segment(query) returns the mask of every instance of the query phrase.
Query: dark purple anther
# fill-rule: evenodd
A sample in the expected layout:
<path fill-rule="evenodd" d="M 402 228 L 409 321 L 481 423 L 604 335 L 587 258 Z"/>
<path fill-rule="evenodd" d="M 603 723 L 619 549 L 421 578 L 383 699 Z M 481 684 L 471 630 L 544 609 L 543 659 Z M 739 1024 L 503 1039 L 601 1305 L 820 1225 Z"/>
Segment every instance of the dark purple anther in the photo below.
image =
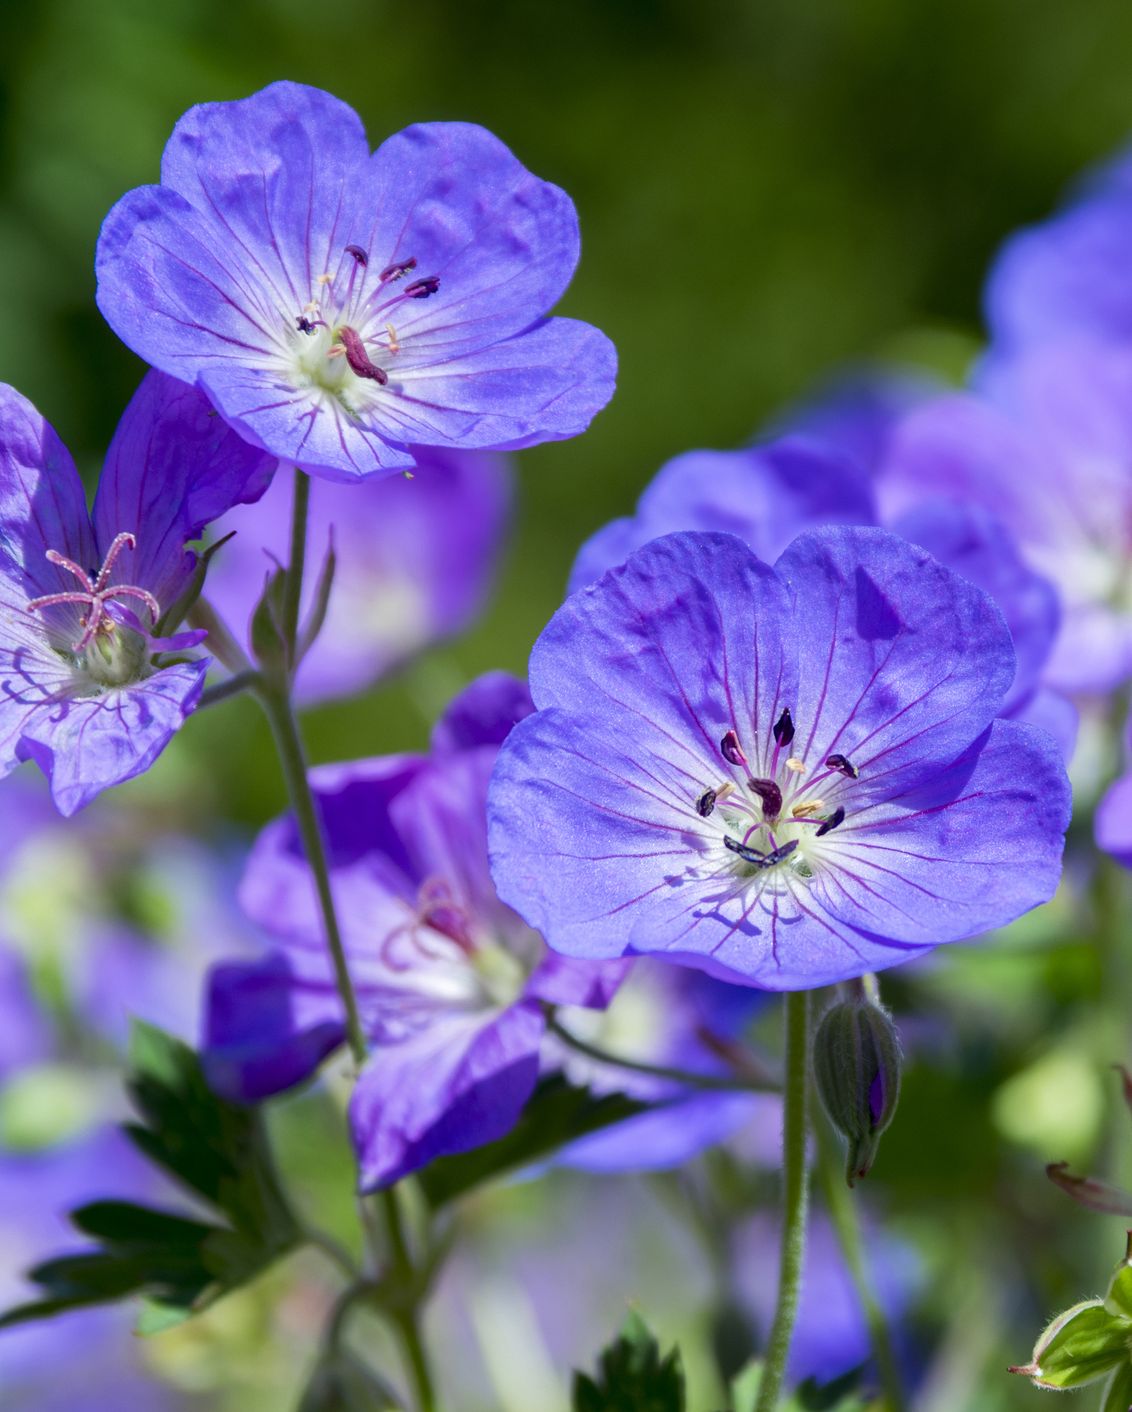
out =
<path fill-rule="evenodd" d="M 782 861 L 795 851 L 798 845 L 798 840 L 792 840 L 765 854 L 740 842 L 728 835 L 724 837 L 724 843 L 727 849 L 746 861 L 761 869 L 770 867 Z"/>
<path fill-rule="evenodd" d="M 297 316 L 297 330 L 308 335 L 313 334 L 316 325 L 310 320 L 304 316 Z"/>
<path fill-rule="evenodd" d="M 747 764 L 747 758 L 740 746 L 737 734 L 734 729 L 729 729 L 723 737 L 720 743 L 721 753 L 726 761 L 732 765 L 741 766 Z"/>
<path fill-rule="evenodd" d="M 846 814 L 845 808 L 839 806 L 820 824 L 815 833 L 815 837 L 822 837 L 836 828 L 844 821 Z"/>
<path fill-rule="evenodd" d="M 345 251 L 353 257 L 357 264 L 364 268 L 368 266 L 368 255 L 364 248 L 356 244 L 351 243 L 345 246 Z"/>
<path fill-rule="evenodd" d="M 827 767 L 838 771 L 851 779 L 857 779 L 859 774 L 857 768 L 851 763 L 847 757 L 841 754 L 833 754 L 824 761 Z"/>
<path fill-rule="evenodd" d="M 379 278 L 381 282 L 387 282 L 391 280 L 398 279 L 416 267 L 417 263 L 415 257 L 411 257 L 406 260 L 390 264 L 381 271 Z"/>
<path fill-rule="evenodd" d="M 429 275 L 414 281 L 406 287 L 404 292 L 406 296 L 419 299 L 428 297 L 438 292 L 440 285 L 440 278 L 436 275 Z"/>
<path fill-rule="evenodd" d="M 773 780 L 752 778 L 747 781 L 748 787 L 761 801 L 764 816 L 767 820 L 777 818 L 781 812 L 783 799 L 780 787 Z"/>
<path fill-rule="evenodd" d="M 709 788 L 699 798 L 696 805 L 697 813 L 702 817 L 707 817 L 713 812 L 717 797 L 717 791 L 713 789 Z"/>
<path fill-rule="evenodd" d="M 780 747 L 788 746 L 793 740 L 795 735 L 795 728 L 790 710 L 787 706 L 782 712 L 773 728 L 773 734 L 776 744 Z"/>
<path fill-rule="evenodd" d="M 388 380 L 387 374 L 370 359 L 359 334 L 349 326 L 339 329 L 338 337 L 343 347 L 347 361 L 351 369 L 357 376 L 375 381 L 382 385 L 386 384 Z"/>

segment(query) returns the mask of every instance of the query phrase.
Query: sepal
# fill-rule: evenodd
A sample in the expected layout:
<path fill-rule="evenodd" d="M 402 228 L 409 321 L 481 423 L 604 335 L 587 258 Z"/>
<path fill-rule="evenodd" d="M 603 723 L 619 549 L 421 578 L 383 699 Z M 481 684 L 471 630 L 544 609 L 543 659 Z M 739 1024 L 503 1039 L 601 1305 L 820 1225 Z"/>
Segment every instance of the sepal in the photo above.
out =
<path fill-rule="evenodd" d="M 1035 1344 L 1030 1365 L 1011 1367 L 1009 1371 L 1029 1377 L 1036 1387 L 1061 1390 L 1082 1386 L 1097 1380 L 1122 1365 L 1132 1362 L 1129 1346 L 1132 1324 L 1124 1317 L 1111 1315 L 1103 1300 L 1095 1299 L 1080 1303 L 1065 1311 L 1048 1325 Z"/>
<path fill-rule="evenodd" d="M 814 1083 L 832 1123 L 847 1140 L 847 1184 L 866 1176 L 874 1163 L 881 1136 L 895 1115 L 900 1088 L 902 1057 L 899 1035 L 888 1012 L 877 1002 L 874 985 L 849 999 L 836 1001 L 824 1014 L 815 1033 L 813 1048 Z"/>

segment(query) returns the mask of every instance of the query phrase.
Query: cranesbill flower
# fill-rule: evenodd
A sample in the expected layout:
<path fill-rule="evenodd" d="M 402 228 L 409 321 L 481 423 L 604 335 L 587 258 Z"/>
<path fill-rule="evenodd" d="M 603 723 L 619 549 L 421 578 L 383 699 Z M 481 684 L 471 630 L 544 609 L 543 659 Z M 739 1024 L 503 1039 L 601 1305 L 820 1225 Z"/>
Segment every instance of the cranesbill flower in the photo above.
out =
<path fill-rule="evenodd" d="M 547 953 L 541 939 L 498 899 L 486 859 L 486 792 L 499 744 L 515 720 L 532 708 L 525 688 L 512 678 L 497 673 L 472 684 L 439 722 L 429 756 L 398 756 L 319 769 L 311 773 L 331 851 L 332 879 L 345 945 L 372 1056 L 355 1085 L 349 1113 L 364 1191 L 384 1186 L 442 1154 L 463 1151 L 501 1136 L 515 1123 L 537 1080 L 545 1025 L 543 1003 L 603 1007 L 621 977 L 622 967 L 573 964 Z M 248 914 L 276 937 L 279 945 L 260 962 L 224 964 L 212 972 L 204 1048 L 211 1079 L 221 1092 L 251 1102 L 305 1079 L 344 1039 L 343 1013 L 326 950 L 311 876 L 292 819 L 283 819 L 264 831 L 253 854 L 241 893 Z"/>
<path fill-rule="evenodd" d="M 56 806 L 68 816 L 99 792 L 147 770 L 198 702 L 208 661 L 183 657 L 205 634 L 156 635 L 164 616 L 188 584 L 197 559 L 184 546 L 231 504 L 260 494 L 275 463 L 230 431 L 195 390 L 157 373 L 147 375 L 128 407 L 112 441 L 91 513 L 72 459 L 48 423 L 15 389 L 0 386 L 0 775 L 31 759 L 49 776 Z"/>
<path fill-rule="evenodd" d="M 1059 752 L 1045 732 L 996 717 L 1015 670 L 1009 631 L 989 597 L 898 536 L 867 526 L 806 531 L 770 568 L 734 536 L 679 533 L 654 541 L 563 605 L 537 642 L 531 658 L 531 691 L 538 711 L 519 723 L 500 751 L 489 803 L 492 871 L 501 897 L 565 955 L 596 959 L 650 952 L 769 989 L 809 988 L 875 970 L 1007 922 L 1050 897 L 1058 880 L 1070 794 Z"/>
<path fill-rule="evenodd" d="M 569 437 L 583 430 L 612 394 L 616 355 L 606 337 L 585 323 L 545 316 L 564 291 L 578 262 L 579 242 L 575 206 L 562 190 L 535 177 L 490 132 L 468 123 L 422 123 L 390 138 L 372 155 L 359 118 L 347 105 L 321 90 L 280 81 L 245 100 L 193 107 L 178 123 L 163 155 L 160 185 L 136 189 L 117 203 L 104 224 L 98 249 L 99 307 L 117 334 L 149 363 L 200 388 L 242 437 L 311 472 L 346 481 L 414 466 L 413 446 L 503 448 Z"/>
<path fill-rule="evenodd" d="M 437 641 L 465 629 L 482 608 L 497 562 L 509 516 L 511 478 L 506 460 L 495 454 L 417 449 L 418 467 L 411 478 L 395 477 L 347 487 L 320 481 L 312 486 L 308 535 L 312 557 L 334 545 L 336 569 L 325 623 L 299 669 L 295 688 L 300 701 L 323 700 L 361 690 Z M 286 562 L 291 513 L 289 477 L 277 477 L 261 501 L 229 511 L 213 528 L 217 536 L 237 531 L 209 569 L 208 599 L 230 623 L 248 622 L 273 561 Z M 313 597 L 315 574 L 306 578 L 306 603 Z"/>
<path fill-rule="evenodd" d="M 896 436 L 909 391 L 898 381 L 888 396 L 882 379 L 843 389 L 824 415 L 819 403 L 810 408 L 811 425 L 805 436 L 788 435 L 740 451 L 693 451 L 665 463 L 641 496 L 634 515 L 603 526 L 580 550 L 570 577 L 571 592 L 585 586 L 650 540 L 678 530 L 711 530 L 737 534 L 762 559 L 773 562 L 804 529 L 824 524 L 876 524 L 880 515 L 873 481 L 879 457 Z M 1042 725 L 1057 736 L 1067 757 L 1072 753 L 1077 715 L 1069 702 L 1042 683 L 1060 623 L 1059 600 L 1052 583 L 1025 562 L 1003 522 L 981 506 L 922 494 L 894 507 L 886 525 L 991 595 L 1007 620 L 1016 652 L 1016 672 L 1000 713 Z"/>

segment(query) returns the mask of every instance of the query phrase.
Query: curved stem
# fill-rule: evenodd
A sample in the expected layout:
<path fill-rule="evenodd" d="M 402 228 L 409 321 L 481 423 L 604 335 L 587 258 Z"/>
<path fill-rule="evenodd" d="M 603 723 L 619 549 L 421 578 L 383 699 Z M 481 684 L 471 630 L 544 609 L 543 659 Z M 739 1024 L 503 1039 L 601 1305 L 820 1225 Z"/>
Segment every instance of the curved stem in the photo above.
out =
<path fill-rule="evenodd" d="M 887 1321 L 873 1289 L 866 1261 L 856 1203 L 852 1192 L 845 1182 L 843 1159 L 827 1122 L 823 1120 L 816 1124 L 820 1162 L 819 1171 L 825 1203 L 866 1320 L 884 1396 L 884 1412 L 904 1412 L 905 1400 L 901 1377 Z"/>
<path fill-rule="evenodd" d="M 809 994 L 804 991 L 786 995 L 786 1072 L 783 1156 L 783 1215 L 778 1296 L 755 1412 L 774 1412 L 783 1382 L 798 1302 L 804 1256 L 808 1202 L 807 1121 L 809 1050 Z"/>
<path fill-rule="evenodd" d="M 396 1187 L 388 1187 L 380 1193 L 379 1202 L 384 1220 L 389 1252 L 391 1269 L 402 1288 L 408 1290 L 408 1298 L 393 1311 L 391 1316 L 400 1338 L 405 1363 L 412 1382 L 416 1404 L 420 1412 L 436 1412 L 436 1398 L 418 1319 L 418 1296 L 412 1285 L 415 1280 L 415 1268 L 405 1235 Z"/>
<path fill-rule="evenodd" d="M 360 1273 L 356 1264 L 349 1252 L 336 1238 L 316 1227 L 304 1226 L 303 1235 L 307 1243 L 322 1251 L 337 1267 L 344 1276 L 352 1283 L 360 1281 Z"/>
<path fill-rule="evenodd" d="M 295 472 L 291 532 L 290 555 L 284 586 L 281 626 L 285 640 L 292 650 L 291 661 L 295 662 L 295 645 L 297 641 L 301 595 L 306 553 L 307 528 L 310 494 L 310 478 L 296 467 Z"/>
<path fill-rule="evenodd" d="M 714 1091 L 778 1092 L 782 1086 L 770 1080 L 761 1080 L 755 1077 L 734 1077 L 696 1073 L 671 1066 L 657 1065 L 618 1056 L 572 1034 L 552 1013 L 547 1019 L 547 1029 L 570 1048 L 598 1062 L 659 1079 L 678 1082 L 692 1088 Z"/>

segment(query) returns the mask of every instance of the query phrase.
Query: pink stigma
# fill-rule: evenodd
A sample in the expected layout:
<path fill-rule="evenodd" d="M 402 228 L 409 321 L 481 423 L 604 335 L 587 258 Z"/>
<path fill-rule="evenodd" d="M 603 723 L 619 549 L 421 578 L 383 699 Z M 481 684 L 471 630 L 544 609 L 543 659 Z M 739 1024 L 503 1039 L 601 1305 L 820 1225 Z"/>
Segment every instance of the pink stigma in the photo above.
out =
<path fill-rule="evenodd" d="M 136 536 L 129 532 L 120 532 L 112 542 L 101 567 L 93 578 L 75 562 L 53 549 L 45 551 L 48 561 L 64 569 L 77 579 L 79 587 L 73 591 L 44 595 L 28 601 L 27 608 L 33 612 L 64 604 L 77 604 L 88 610 L 81 620 L 85 632 L 73 646 L 74 652 L 81 652 L 91 641 L 97 632 L 113 625 L 113 620 L 105 609 L 111 599 L 127 597 L 139 599 L 149 611 L 154 627 L 160 617 L 160 605 L 152 593 L 138 586 L 126 584 L 107 585 L 115 564 L 124 548 L 136 549 Z"/>

